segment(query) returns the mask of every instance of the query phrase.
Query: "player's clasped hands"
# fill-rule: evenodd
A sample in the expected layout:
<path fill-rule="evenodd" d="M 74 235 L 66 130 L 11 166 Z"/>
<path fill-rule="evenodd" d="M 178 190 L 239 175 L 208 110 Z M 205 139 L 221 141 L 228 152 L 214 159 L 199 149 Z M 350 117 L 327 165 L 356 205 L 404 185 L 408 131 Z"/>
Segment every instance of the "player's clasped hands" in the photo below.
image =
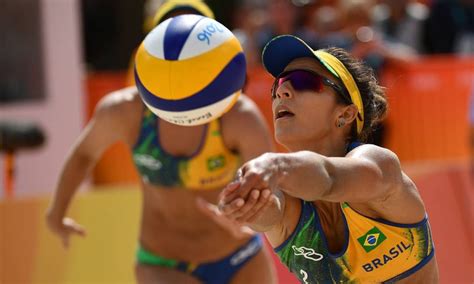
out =
<path fill-rule="evenodd" d="M 279 173 L 275 162 L 273 162 L 274 156 L 271 152 L 260 156 L 246 163 L 239 169 L 237 179 L 225 187 L 220 196 L 218 208 L 225 216 L 240 223 L 252 222 L 258 218 L 263 211 L 271 204 L 274 199 L 274 191 L 276 187 Z"/>

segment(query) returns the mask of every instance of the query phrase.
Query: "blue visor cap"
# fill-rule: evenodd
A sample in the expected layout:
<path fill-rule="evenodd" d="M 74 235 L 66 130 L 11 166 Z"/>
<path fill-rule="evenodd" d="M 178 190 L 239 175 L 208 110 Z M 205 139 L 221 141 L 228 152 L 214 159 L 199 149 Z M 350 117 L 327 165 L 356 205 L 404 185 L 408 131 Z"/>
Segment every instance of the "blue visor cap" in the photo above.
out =
<path fill-rule="evenodd" d="M 323 61 L 315 55 L 313 49 L 304 42 L 304 41 L 297 37 L 292 35 L 282 35 L 274 38 L 267 43 L 262 53 L 262 62 L 265 68 L 273 77 L 277 77 L 285 68 L 289 63 L 295 59 L 305 57 L 315 58 L 330 72 L 338 78 L 340 77 L 334 70 L 326 65 L 324 61 Z"/>

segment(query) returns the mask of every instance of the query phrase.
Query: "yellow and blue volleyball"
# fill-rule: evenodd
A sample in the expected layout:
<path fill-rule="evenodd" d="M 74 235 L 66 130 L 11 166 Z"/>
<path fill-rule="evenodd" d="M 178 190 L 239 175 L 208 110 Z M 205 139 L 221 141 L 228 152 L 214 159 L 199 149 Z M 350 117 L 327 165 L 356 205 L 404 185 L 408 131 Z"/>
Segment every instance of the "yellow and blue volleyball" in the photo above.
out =
<path fill-rule="evenodd" d="M 225 26 L 214 20 L 200 15 L 181 15 L 166 20 L 153 29 L 142 42 L 136 54 L 135 61 L 135 80 L 140 96 L 148 108 L 162 119 L 175 124 L 189 126 L 203 124 L 219 117 L 231 108 L 237 100 L 245 81 L 246 71 L 246 63 L 242 48 L 236 37 Z"/>

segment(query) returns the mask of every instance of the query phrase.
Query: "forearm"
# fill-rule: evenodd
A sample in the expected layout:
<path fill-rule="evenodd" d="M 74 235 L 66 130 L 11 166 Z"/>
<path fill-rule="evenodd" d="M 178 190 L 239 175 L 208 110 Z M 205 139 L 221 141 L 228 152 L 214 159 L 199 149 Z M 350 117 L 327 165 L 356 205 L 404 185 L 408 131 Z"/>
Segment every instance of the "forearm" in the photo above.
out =
<path fill-rule="evenodd" d="M 79 155 L 71 155 L 67 160 L 61 172 L 55 191 L 51 205 L 49 209 L 52 213 L 53 212 L 58 215 L 64 216 L 69 206 L 71 200 L 78 189 L 80 185 L 93 165 L 93 161 L 89 158 Z"/>
<path fill-rule="evenodd" d="M 327 158 L 315 153 L 307 151 L 303 151 L 299 152 L 286 154 L 280 154 L 276 159 L 279 175 L 277 185 L 282 191 L 291 196 L 305 200 L 311 201 L 319 199 L 330 191 L 333 182 L 330 173 L 330 164 Z"/>

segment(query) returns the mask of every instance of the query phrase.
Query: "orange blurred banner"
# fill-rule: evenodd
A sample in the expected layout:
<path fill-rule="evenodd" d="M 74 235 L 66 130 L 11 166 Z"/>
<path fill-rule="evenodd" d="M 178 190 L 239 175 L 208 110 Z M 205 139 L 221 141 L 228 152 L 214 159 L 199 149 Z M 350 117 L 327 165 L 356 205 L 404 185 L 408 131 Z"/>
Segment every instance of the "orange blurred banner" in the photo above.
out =
<path fill-rule="evenodd" d="M 388 131 L 386 139 L 388 147 L 396 153 L 402 161 L 438 160 L 467 159 L 469 155 L 469 146 L 468 142 L 469 128 L 468 116 L 469 96 L 474 90 L 474 57 L 437 57 L 435 58 L 425 58 L 403 66 L 392 66 L 385 71 L 382 77 L 382 83 L 387 89 L 390 110 L 387 122 Z"/>

